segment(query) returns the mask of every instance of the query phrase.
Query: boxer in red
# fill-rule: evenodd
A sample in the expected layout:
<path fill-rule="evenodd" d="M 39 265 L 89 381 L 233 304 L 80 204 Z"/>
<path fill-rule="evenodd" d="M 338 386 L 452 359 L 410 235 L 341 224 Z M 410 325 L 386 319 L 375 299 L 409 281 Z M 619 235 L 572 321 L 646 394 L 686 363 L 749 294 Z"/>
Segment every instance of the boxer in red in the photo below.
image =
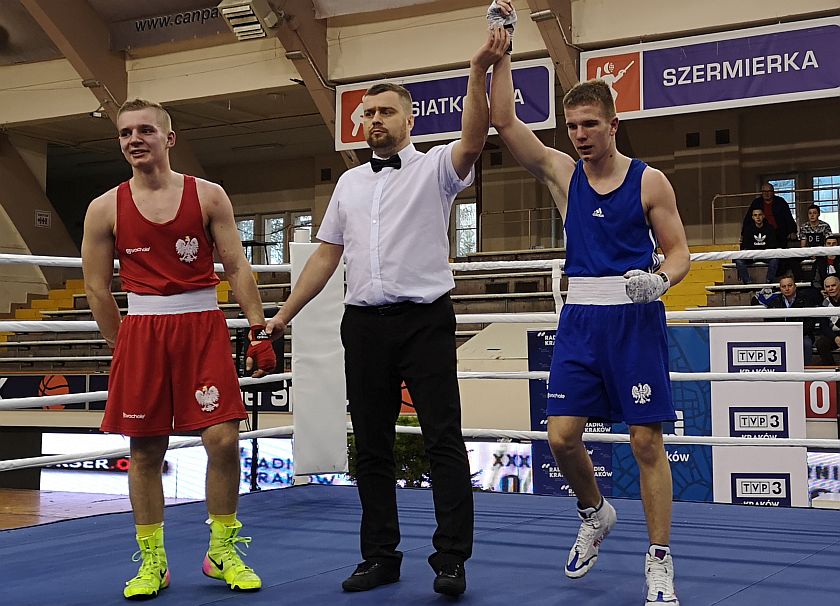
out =
<path fill-rule="evenodd" d="M 262 304 L 250 266 L 243 251 L 229 198 L 219 185 L 172 171 L 168 155 L 176 140 L 169 114 L 159 104 L 135 99 L 121 106 L 116 120 L 121 151 L 132 169 L 132 178 L 92 201 L 86 213 L 82 251 L 86 294 L 93 315 L 106 342 L 114 350 L 106 409 L 101 430 L 130 436 L 131 461 L 129 487 L 141 563 L 138 574 L 126 583 L 124 598 L 147 600 L 169 585 L 169 572 L 164 549 L 162 467 L 170 433 L 199 430 L 208 456 L 206 494 L 210 523 L 210 545 L 203 563 L 203 574 L 226 582 L 232 590 L 255 591 L 261 587 L 261 579 L 242 560 L 236 549 L 252 540 L 239 535 L 242 525 L 236 518 L 239 478 L 238 423 L 246 417 L 231 352 L 229 335 L 224 316 L 217 303 L 213 253 L 215 247 L 240 306 L 251 326 L 247 365 L 256 377 L 269 373 L 276 363 L 270 340 L 265 333 Z M 128 315 L 121 319 L 111 288 L 115 249 L 123 287 L 128 293 Z"/>

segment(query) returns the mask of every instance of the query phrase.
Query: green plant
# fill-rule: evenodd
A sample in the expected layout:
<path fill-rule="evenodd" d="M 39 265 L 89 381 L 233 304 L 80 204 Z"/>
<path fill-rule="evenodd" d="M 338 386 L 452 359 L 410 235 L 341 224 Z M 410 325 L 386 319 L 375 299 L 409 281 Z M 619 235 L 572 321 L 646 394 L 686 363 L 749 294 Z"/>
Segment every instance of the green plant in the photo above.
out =
<path fill-rule="evenodd" d="M 394 452 L 396 471 L 396 478 L 398 482 L 406 487 L 421 487 L 429 485 L 430 473 L 429 461 L 426 455 L 422 435 L 405 434 L 397 433 L 395 440 Z M 348 438 L 348 476 L 356 482 L 357 458 L 355 446 L 355 436 L 351 434 Z M 419 419 L 414 415 L 401 415 L 397 421 L 397 425 L 406 426 L 419 426 Z"/>

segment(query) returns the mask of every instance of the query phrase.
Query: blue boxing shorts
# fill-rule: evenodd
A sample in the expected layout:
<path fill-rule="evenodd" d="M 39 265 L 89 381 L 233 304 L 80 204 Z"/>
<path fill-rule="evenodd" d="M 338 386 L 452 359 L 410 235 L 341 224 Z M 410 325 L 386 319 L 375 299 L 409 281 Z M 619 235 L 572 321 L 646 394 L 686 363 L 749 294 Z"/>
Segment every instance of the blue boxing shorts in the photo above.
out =
<path fill-rule="evenodd" d="M 625 421 L 629 426 L 676 420 L 668 368 L 668 350 L 664 307 L 660 300 L 645 304 L 565 304 L 561 311 L 554 348 L 547 393 L 547 416 L 565 416 L 582 417 L 609 422 Z"/>

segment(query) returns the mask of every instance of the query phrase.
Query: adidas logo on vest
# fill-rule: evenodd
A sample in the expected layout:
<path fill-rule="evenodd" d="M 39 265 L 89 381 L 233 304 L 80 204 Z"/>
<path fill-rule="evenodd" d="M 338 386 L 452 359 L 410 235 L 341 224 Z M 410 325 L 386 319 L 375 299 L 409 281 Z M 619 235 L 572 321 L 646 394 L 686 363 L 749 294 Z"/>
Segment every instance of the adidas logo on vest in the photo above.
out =
<path fill-rule="evenodd" d="M 594 217 L 603 218 L 604 216 L 602 209 L 600 207 L 593 211 L 592 216 Z"/>

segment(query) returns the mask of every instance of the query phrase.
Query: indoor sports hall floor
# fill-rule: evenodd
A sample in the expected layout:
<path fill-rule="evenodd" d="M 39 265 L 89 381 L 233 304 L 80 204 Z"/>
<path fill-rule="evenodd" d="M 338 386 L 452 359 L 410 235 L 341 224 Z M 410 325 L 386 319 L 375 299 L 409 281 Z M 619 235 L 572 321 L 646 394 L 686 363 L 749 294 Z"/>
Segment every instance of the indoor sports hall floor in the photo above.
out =
<path fill-rule="evenodd" d="M 358 525 L 360 510 L 354 487 L 302 486 L 242 496 L 240 510 L 246 534 L 254 537 L 246 559 L 263 577 L 263 591 L 247 595 L 230 592 L 223 583 L 205 578 L 200 572 L 207 536 L 203 502 L 169 506 L 166 511 L 166 541 L 173 584 L 152 603 L 177 606 L 247 604 L 252 606 L 335 605 L 366 606 L 440 604 L 527 606 L 569 604 L 585 606 L 643 606 L 643 554 L 648 545 L 640 501 L 614 500 L 620 521 L 602 547 L 598 564 L 584 579 L 570 580 L 563 575 L 563 563 L 578 528 L 573 499 L 512 494 L 476 493 L 476 547 L 467 567 L 468 592 L 457 601 L 432 593 L 433 573 L 426 563 L 434 521 L 430 490 L 399 490 L 404 557 L 401 582 L 364 593 L 344 594 L 339 586 L 358 561 Z M 678 503 L 674 507 L 673 543 L 678 593 L 682 606 L 776 606 L 837 603 L 840 568 L 840 511 Z M 131 514 L 115 513 L 0 532 L 0 557 L 4 571 L 0 601 L 3 606 L 100 606 L 129 603 L 122 599 L 123 582 L 136 572 Z"/>

